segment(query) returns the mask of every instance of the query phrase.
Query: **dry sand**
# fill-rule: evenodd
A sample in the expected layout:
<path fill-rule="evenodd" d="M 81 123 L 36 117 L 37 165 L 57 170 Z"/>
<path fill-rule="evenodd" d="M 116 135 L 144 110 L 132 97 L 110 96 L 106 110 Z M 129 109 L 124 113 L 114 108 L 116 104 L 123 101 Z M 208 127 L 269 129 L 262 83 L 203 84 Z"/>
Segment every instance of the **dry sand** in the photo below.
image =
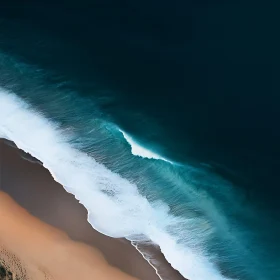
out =
<path fill-rule="evenodd" d="M 127 279 L 158 280 L 155 271 L 131 245 L 130 243 L 122 239 L 114 239 L 103 235 L 94 230 L 87 221 L 85 208 L 80 204 L 57 183 L 53 179 L 47 170 L 38 164 L 33 163 L 22 158 L 19 151 L 0 142 L 0 184 L 1 190 L 10 195 L 19 205 L 2 192 L 0 198 L 0 216 L 0 260 L 6 258 L 16 260 L 14 263 L 24 263 L 25 273 L 31 273 L 34 279 L 53 279 L 91 279 Z M 161 253 L 153 249 L 153 253 L 156 253 L 156 260 L 160 265 L 160 270 L 168 279 L 179 280 L 185 279 L 167 263 Z M 14 271 L 19 269 L 17 265 L 12 264 Z M 46 277 L 44 274 L 53 276 Z"/>
<path fill-rule="evenodd" d="M 13 274 L 15 279 L 32 279 L 36 280 L 45 279 L 66 279 L 70 280 L 85 279 L 114 279 L 131 280 L 136 279 L 109 265 L 99 250 L 79 242 L 73 241 L 63 232 L 45 223 L 34 217 L 17 204 L 6 193 L 0 192 L 0 218 L 1 222 L 0 229 L 0 242 L 1 246 L 0 257 L 5 260 Z"/>

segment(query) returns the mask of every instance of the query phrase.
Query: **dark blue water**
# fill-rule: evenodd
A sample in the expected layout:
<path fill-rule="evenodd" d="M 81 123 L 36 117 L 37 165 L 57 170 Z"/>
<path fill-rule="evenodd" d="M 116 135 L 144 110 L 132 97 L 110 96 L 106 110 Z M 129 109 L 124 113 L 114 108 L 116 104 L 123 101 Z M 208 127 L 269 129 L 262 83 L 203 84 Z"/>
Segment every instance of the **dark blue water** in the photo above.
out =
<path fill-rule="evenodd" d="M 207 241 L 209 254 L 221 256 L 215 263 L 224 274 L 235 279 L 279 279 L 280 244 L 278 238 L 280 232 L 279 177 L 280 134 L 278 124 L 280 118 L 279 81 L 279 41 L 278 37 L 279 21 L 278 17 L 279 5 L 275 2 L 265 4 L 259 1 L 174 1 L 170 2 L 154 1 L 89 1 L 81 0 L 64 3 L 48 1 L 11 1 L 1 4 L 0 17 L 1 87 L 11 90 L 27 101 L 47 117 L 67 128 L 71 127 L 79 136 L 78 143 L 81 150 L 91 153 L 111 170 L 138 184 L 144 195 L 161 199 L 176 208 L 177 215 L 185 215 L 190 202 L 181 191 L 191 181 L 199 191 L 207 192 L 219 210 L 233 226 L 234 243 L 225 245 L 220 227 L 213 213 L 209 213 L 211 222 L 217 229 L 216 235 Z M 100 130 L 100 139 L 106 139 L 108 150 L 88 133 L 94 125 L 90 120 L 93 114 L 98 119 L 116 125 L 145 146 L 164 157 L 180 164 L 165 178 L 159 170 L 167 168 L 149 163 L 145 160 L 123 154 L 123 146 L 112 141 L 122 136 L 108 128 L 110 136 Z M 123 155 L 123 162 L 116 164 L 116 157 Z M 189 165 L 194 166 L 196 173 L 189 172 Z M 207 216 L 207 209 L 202 207 L 201 211 Z"/>

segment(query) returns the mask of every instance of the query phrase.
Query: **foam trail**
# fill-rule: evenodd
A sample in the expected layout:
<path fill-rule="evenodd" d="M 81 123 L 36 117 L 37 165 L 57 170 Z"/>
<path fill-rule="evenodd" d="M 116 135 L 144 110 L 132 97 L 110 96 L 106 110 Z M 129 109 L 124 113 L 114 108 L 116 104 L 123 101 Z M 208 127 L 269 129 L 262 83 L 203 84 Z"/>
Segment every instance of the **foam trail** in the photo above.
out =
<path fill-rule="evenodd" d="M 131 147 L 131 151 L 133 155 L 143 157 L 141 158 L 155 159 L 162 160 L 167 162 L 172 163 L 172 162 L 151 151 L 137 143 L 133 138 L 123 131 L 124 130 L 119 129 L 119 130 L 123 135 L 123 136 L 128 143 Z"/>
<path fill-rule="evenodd" d="M 117 174 L 112 172 L 103 165 L 98 163 L 91 157 L 72 147 L 69 143 L 69 137 L 61 132 L 58 126 L 31 109 L 29 105 L 24 102 L 15 95 L 4 90 L 0 90 L 0 135 L 15 142 L 18 147 L 40 160 L 51 173 L 55 180 L 64 186 L 67 191 L 73 194 L 88 209 L 88 220 L 93 227 L 104 234 L 114 237 L 125 237 L 133 241 L 132 236 L 144 235 L 153 242 L 159 245 L 166 258 L 185 278 L 193 280 L 230 280 L 223 276 L 204 252 L 204 249 L 197 246 L 193 248 L 179 242 L 176 236 L 168 231 L 171 228 L 185 229 L 184 234 L 191 241 L 196 238 L 192 231 L 185 228 L 186 223 L 192 223 L 191 219 L 187 221 L 171 215 L 168 206 L 163 203 L 151 205 L 145 197 L 139 194 L 138 187 Z"/>

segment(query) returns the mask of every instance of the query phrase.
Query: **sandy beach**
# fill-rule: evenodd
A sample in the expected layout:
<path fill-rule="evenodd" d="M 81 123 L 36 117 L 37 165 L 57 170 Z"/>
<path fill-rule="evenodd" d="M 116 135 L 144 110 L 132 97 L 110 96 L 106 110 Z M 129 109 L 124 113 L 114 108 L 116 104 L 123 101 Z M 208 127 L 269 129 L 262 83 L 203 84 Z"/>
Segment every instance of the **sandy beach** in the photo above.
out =
<path fill-rule="evenodd" d="M 0 141 L 0 176 L 1 180 L 0 205 L 0 264 L 9 264 L 11 273 L 21 275 L 21 279 L 125 279 L 155 280 L 159 278 L 156 272 L 142 256 L 128 241 L 121 239 L 114 239 L 103 235 L 94 230 L 87 221 L 87 214 L 85 208 L 70 194 L 65 191 L 62 186 L 55 182 L 48 171 L 39 164 L 32 162 L 32 158 L 24 158 L 24 154 L 17 149 L 7 145 Z M 185 279 L 165 261 L 162 254 L 155 249 L 151 249 L 155 257 L 154 261 L 158 264 L 160 274 L 165 275 L 167 279 Z"/>
<path fill-rule="evenodd" d="M 0 255 L 2 260 L 4 260 L 9 271 L 14 275 L 14 279 L 82 279 L 116 279 L 131 280 L 136 279 L 109 265 L 100 251 L 82 243 L 71 240 L 65 233 L 50 226 L 36 218 L 31 216 L 28 212 L 14 202 L 7 194 L 0 192 L 0 214 L 1 222 L 0 233 L 1 251 Z"/>

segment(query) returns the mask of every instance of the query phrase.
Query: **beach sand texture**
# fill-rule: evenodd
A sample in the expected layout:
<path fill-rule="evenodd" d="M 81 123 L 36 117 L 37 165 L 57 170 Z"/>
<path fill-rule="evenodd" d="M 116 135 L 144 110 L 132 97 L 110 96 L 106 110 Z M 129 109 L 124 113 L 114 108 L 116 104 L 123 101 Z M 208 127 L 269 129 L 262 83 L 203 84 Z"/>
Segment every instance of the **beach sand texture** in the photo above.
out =
<path fill-rule="evenodd" d="M 8 264 L 8 271 L 12 271 L 14 279 L 82 279 L 116 279 L 131 280 L 136 279 L 109 265 L 101 253 L 96 249 L 87 245 L 72 240 L 63 232 L 47 224 L 32 216 L 25 210 L 14 202 L 9 196 L 2 192 L 0 194 L 0 214 L 1 224 L 0 229 L 1 255 L 1 259 L 5 261 L 4 266 Z"/>

